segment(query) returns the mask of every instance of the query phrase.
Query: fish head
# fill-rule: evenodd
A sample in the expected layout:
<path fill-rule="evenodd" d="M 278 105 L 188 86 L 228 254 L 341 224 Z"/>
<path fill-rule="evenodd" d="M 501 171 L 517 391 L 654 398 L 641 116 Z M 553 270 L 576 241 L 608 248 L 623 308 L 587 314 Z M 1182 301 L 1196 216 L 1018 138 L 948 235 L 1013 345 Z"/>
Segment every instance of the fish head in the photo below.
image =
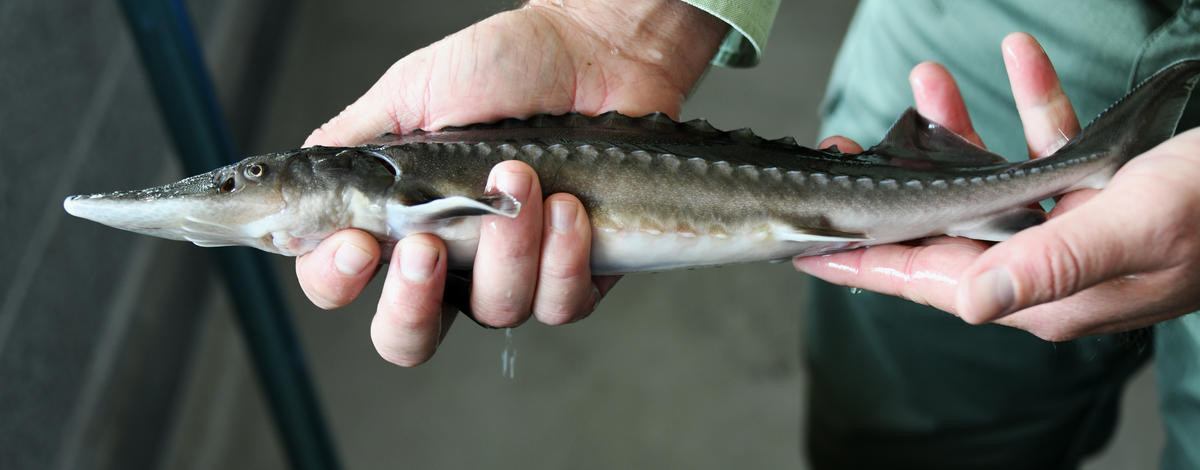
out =
<path fill-rule="evenodd" d="M 251 157 L 234 164 L 168 184 L 147 189 L 72 196 L 64 200 L 64 208 L 70 214 L 123 230 L 169 239 L 190 241 L 200 246 L 219 246 L 242 245 L 278 252 L 272 239 L 272 233 L 286 207 L 283 190 L 288 154 L 282 153 Z"/>

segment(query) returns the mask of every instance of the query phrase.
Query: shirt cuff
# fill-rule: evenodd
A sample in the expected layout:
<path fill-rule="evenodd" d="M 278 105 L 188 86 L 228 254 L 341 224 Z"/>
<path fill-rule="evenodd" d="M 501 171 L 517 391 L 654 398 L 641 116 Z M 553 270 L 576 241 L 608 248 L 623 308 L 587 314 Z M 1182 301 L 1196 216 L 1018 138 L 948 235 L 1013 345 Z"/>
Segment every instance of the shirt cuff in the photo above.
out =
<path fill-rule="evenodd" d="M 715 65 L 729 67 L 752 67 L 760 61 L 765 49 L 767 39 L 781 0 L 682 0 L 728 23 L 731 28 L 711 62 Z"/>

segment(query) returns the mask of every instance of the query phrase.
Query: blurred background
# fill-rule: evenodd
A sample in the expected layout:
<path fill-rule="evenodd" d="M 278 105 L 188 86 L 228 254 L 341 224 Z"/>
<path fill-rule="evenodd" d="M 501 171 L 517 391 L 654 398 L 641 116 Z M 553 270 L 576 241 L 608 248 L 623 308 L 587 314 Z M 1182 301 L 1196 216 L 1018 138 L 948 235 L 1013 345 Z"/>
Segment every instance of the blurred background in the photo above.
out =
<path fill-rule="evenodd" d="M 9 0 L 0 4 L 0 236 L 0 290 L 0 469 L 214 468 L 287 468 L 288 464 L 213 261 L 213 250 L 133 235 L 66 216 L 60 202 L 68 194 L 146 187 L 184 176 L 117 2 Z M 802 279 L 789 265 L 761 264 L 627 277 L 584 323 L 552 328 L 531 323 L 513 331 L 512 339 L 461 320 L 431 362 L 411 370 L 392 366 L 377 357 L 367 333 L 380 283 L 374 283 L 352 306 L 328 313 L 311 306 L 296 286 L 291 258 L 273 257 L 339 458 L 345 468 L 803 468 L 801 424 L 805 389 L 799 341 Z M 395 59 L 513 4 L 506 0 L 440 2 L 364 0 L 339 1 L 213 0 L 188 4 L 239 153 L 251 154 L 297 147 L 310 132 L 366 90 Z M 712 69 L 683 110 L 683 118 L 707 117 L 719 128 L 751 127 L 767 138 L 793 135 L 801 142 L 816 143 L 817 109 L 834 56 L 855 2 L 786 2 L 781 6 L 763 65 L 749 70 Z M 1162 439 L 1150 367 L 1130 386 L 1115 442 L 1088 469 L 1146 468 L 1155 464 Z M 516 354 L 514 378 L 501 375 L 501 356 Z"/>

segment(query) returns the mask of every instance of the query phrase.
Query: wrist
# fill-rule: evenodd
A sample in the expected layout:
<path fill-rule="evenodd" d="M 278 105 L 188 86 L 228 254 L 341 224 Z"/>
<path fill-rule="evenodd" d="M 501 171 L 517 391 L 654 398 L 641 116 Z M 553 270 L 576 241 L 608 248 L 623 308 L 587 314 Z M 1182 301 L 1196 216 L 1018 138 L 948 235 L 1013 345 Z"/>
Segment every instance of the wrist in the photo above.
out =
<path fill-rule="evenodd" d="M 525 7 L 565 20 L 557 23 L 563 36 L 590 39 L 598 50 L 593 51 L 592 58 L 603 59 L 631 60 L 659 68 L 675 76 L 680 85 L 689 88 L 700 76 L 716 52 L 730 27 L 724 21 L 702 10 L 678 0 L 639 0 L 620 2 L 601 0 L 579 1 L 545 0 L 530 0 Z"/>

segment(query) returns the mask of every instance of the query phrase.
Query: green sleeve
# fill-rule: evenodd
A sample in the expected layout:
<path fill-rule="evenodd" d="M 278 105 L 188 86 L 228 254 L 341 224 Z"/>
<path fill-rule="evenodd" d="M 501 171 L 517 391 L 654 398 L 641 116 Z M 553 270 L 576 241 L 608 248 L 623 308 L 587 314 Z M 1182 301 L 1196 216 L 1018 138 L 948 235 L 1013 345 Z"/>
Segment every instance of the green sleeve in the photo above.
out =
<path fill-rule="evenodd" d="M 751 67 L 759 62 L 764 52 L 768 36 L 781 0 L 682 0 L 728 23 L 732 27 L 712 60 L 713 65 L 729 67 Z"/>

